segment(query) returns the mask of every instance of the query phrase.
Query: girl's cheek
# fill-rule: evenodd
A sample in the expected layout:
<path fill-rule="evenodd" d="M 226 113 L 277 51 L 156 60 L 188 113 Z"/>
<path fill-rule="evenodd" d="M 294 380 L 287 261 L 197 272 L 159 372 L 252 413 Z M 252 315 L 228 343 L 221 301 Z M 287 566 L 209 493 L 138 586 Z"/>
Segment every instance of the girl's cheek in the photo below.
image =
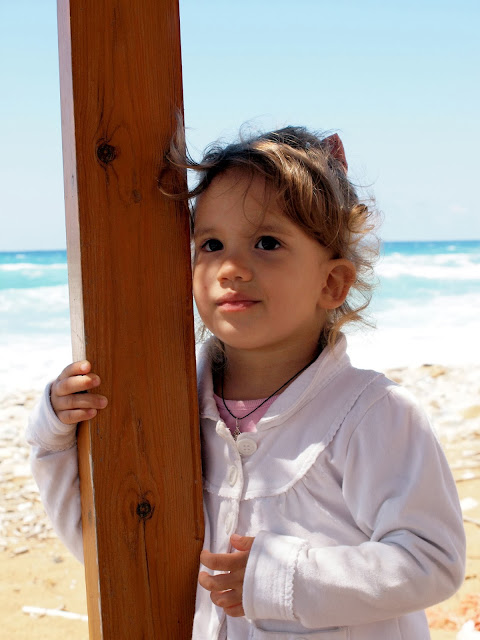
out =
<path fill-rule="evenodd" d="M 202 295 L 204 296 L 205 289 L 206 289 L 205 285 L 200 282 L 200 279 L 194 270 L 193 277 L 192 285 L 193 297 L 198 307 L 201 303 Z"/>
<path fill-rule="evenodd" d="M 199 278 L 198 267 L 195 262 L 194 262 L 192 266 L 192 282 L 194 291 L 197 284 Z"/>
<path fill-rule="evenodd" d="M 193 266 L 192 274 L 193 276 L 193 285 L 198 288 L 202 287 L 206 287 L 208 281 L 211 276 L 211 268 L 207 265 L 197 262 Z"/>

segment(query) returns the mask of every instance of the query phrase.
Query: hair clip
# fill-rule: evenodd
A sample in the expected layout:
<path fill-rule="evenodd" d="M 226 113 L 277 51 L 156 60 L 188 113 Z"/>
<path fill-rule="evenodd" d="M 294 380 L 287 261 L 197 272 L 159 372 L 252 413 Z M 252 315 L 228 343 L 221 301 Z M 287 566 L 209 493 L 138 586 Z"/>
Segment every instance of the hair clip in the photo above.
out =
<path fill-rule="evenodd" d="M 332 134 L 323 140 L 327 147 L 329 154 L 339 162 L 342 166 L 346 174 L 348 170 L 348 165 L 343 144 L 338 134 Z"/>

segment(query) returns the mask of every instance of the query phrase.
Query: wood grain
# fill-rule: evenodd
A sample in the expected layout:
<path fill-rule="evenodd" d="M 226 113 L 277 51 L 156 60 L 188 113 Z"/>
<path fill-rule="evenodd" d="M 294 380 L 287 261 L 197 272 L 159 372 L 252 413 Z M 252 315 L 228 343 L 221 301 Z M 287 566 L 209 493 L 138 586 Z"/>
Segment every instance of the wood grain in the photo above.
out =
<path fill-rule="evenodd" d="M 188 216 L 185 205 L 168 200 L 158 190 L 157 180 L 176 122 L 176 113 L 182 110 L 181 58 L 177 0 L 58 0 L 62 119 L 69 281 L 74 359 L 88 358 L 103 381 L 99 392 L 109 397 L 109 407 L 79 429 L 79 453 L 90 638 L 190 639 L 199 555 L 204 540 L 198 414 L 196 391 Z"/>

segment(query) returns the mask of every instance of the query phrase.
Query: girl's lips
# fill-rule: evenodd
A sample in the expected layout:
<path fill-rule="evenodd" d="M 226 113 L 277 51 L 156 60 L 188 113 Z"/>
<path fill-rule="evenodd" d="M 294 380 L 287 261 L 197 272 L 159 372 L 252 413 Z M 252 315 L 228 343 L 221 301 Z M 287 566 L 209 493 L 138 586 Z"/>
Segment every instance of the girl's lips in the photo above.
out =
<path fill-rule="evenodd" d="M 233 296 L 225 296 L 217 301 L 217 306 L 223 311 L 239 311 L 249 309 L 259 301 L 254 300 L 241 298 Z"/>
<path fill-rule="evenodd" d="M 247 309 L 256 304 L 256 301 L 244 300 L 242 301 L 235 301 L 220 303 L 219 306 L 223 311 L 238 311 Z"/>

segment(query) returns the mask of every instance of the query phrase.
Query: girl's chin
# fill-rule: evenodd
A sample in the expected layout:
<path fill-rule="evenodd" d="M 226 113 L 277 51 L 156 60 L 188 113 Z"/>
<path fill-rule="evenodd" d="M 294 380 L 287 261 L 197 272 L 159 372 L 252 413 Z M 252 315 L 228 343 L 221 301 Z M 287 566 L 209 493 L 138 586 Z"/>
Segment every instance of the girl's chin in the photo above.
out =
<path fill-rule="evenodd" d="M 226 349 L 243 350 L 251 351 L 256 349 L 261 350 L 267 346 L 268 340 L 256 339 L 252 336 L 246 336 L 244 331 L 240 332 L 230 331 L 211 332 L 224 344 Z"/>
<path fill-rule="evenodd" d="M 247 335 L 244 331 L 236 333 L 234 331 L 215 333 L 214 334 L 224 345 L 227 353 L 229 349 L 233 351 L 243 351 L 253 353 L 257 351 L 260 353 L 266 353 L 271 349 L 275 351 L 278 346 L 277 342 L 271 340 L 271 336 L 261 336 Z"/>

